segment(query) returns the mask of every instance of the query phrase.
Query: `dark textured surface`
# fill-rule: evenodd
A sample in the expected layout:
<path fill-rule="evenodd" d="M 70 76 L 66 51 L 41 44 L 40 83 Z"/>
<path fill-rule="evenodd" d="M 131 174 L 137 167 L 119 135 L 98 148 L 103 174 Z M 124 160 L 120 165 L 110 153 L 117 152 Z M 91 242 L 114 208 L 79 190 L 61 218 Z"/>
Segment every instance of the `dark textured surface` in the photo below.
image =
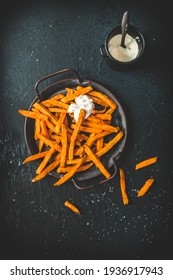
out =
<path fill-rule="evenodd" d="M 0 46 L 1 65 L 0 72 L 0 102 L 1 106 L 0 117 L 0 148 L 1 152 L 0 169 L 0 259 L 160 259 L 172 258 L 172 217 L 173 199 L 172 180 L 173 170 L 171 158 L 173 154 L 172 143 L 172 88 L 171 73 L 168 68 L 170 63 L 169 50 L 165 52 L 165 29 L 166 23 L 163 17 L 169 9 L 166 0 L 163 7 L 155 6 L 153 1 L 109 1 L 53 1 L 22 2 L 12 1 L 13 5 L 6 7 L 1 11 Z M 93 80 L 102 84 L 114 93 L 121 103 L 126 113 L 128 128 L 128 136 L 126 148 L 117 165 L 123 168 L 126 174 L 127 190 L 130 201 L 128 207 L 122 204 L 118 175 L 108 183 L 85 191 L 77 190 L 70 181 L 57 189 L 53 187 L 54 179 L 49 176 L 37 183 L 31 183 L 32 179 L 35 175 L 35 167 L 33 163 L 25 165 L 20 164 L 28 155 L 23 133 L 24 119 L 18 113 L 18 109 L 27 109 L 35 96 L 34 87 L 36 81 L 46 75 L 68 67 L 72 67 L 77 70 L 81 77 Z M 99 48 L 103 43 L 107 34 L 120 22 L 122 14 L 125 10 L 129 10 L 131 22 L 135 25 L 144 33 L 146 40 L 146 50 L 141 64 L 127 72 L 117 72 L 112 70 L 105 64 L 100 55 Z M 135 165 L 139 160 L 158 155 L 159 161 L 154 165 L 139 171 L 134 170 Z M 149 192 L 143 198 L 136 198 L 137 191 L 148 177 L 152 177 L 156 180 Z M 81 209 L 81 215 L 77 216 L 63 205 L 66 199 L 73 201 Z"/>

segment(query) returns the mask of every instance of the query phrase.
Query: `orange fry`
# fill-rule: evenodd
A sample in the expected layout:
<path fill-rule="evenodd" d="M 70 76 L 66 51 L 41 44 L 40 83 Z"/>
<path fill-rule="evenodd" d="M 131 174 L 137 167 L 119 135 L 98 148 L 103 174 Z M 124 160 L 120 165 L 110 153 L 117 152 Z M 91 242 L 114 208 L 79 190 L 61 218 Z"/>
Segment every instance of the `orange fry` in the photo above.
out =
<path fill-rule="evenodd" d="M 111 114 L 105 114 L 107 113 L 103 114 L 96 114 L 95 116 L 100 119 L 103 120 L 111 120 L 112 118 Z"/>
<path fill-rule="evenodd" d="M 36 119 L 35 124 L 35 130 L 34 135 L 34 139 L 36 140 L 40 139 L 38 137 L 38 135 L 41 131 L 41 129 L 40 120 L 38 119 Z"/>
<path fill-rule="evenodd" d="M 157 162 L 158 158 L 159 157 L 154 157 L 147 159 L 137 164 L 136 163 L 135 169 L 137 170 L 141 168 L 145 167 L 154 163 Z"/>
<path fill-rule="evenodd" d="M 77 122 L 74 127 L 74 130 L 71 137 L 71 140 L 69 148 L 69 159 L 73 159 L 73 155 L 75 143 L 75 141 L 77 137 L 77 135 L 79 131 L 81 124 L 84 119 L 85 115 L 85 111 L 84 110 L 80 110 L 79 117 Z"/>
<path fill-rule="evenodd" d="M 59 93 L 55 95 L 48 100 L 57 100 L 61 99 L 64 95 L 61 93 Z"/>
<path fill-rule="evenodd" d="M 88 146 L 85 146 L 85 151 L 86 153 L 94 163 L 96 166 L 107 179 L 111 176 L 110 174 L 106 169 L 102 163 L 94 154 Z"/>
<path fill-rule="evenodd" d="M 109 97 L 100 92 L 96 91 L 93 91 L 89 93 L 89 95 L 97 97 L 103 101 L 113 109 L 115 110 L 117 106 Z"/>
<path fill-rule="evenodd" d="M 63 108 L 67 110 L 69 106 L 69 105 L 64 103 L 60 101 L 50 99 L 46 100 L 45 100 L 40 103 L 46 107 L 56 107 L 54 106 L 58 107 Z"/>
<path fill-rule="evenodd" d="M 22 163 L 23 164 L 27 163 L 31 161 L 37 160 L 37 159 L 45 157 L 48 151 L 46 150 L 47 151 L 37 153 L 37 154 L 32 155 L 26 158 Z"/>
<path fill-rule="evenodd" d="M 43 171 L 34 178 L 33 177 L 32 182 L 35 182 L 42 179 L 43 178 L 50 172 L 56 168 L 60 163 L 60 155 L 59 157 L 57 156 L 55 161 L 47 166 Z"/>
<path fill-rule="evenodd" d="M 115 137 L 104 146 L 101 150 L 96 153 L 96 156 L 100 157 L 101 156 L 111 149 L 111 148 L 121 140 L 124 135 L 123 131 L 120 131 Z"/>
<path fill-rule="evenodd" d="M 81 125 L 79 129 L 81 131 L 89 133 L 100 133 L 104 130 L 101 129 L 101 125 L 99 129 L 99 126 L 95 128 L 96 127 L 89 127 Z M 72 124 L 71 127 L 73 130 L 75 128 L 75 124 Z"/>
<path fill-rule="evenodd" d="M 89 94 L 90 96 L 94 102 L 95 103 L 100 105 L 104 107 L 108 107 L 108 104 L 104 101 L 99 98 L 95 97 L 96 96 L 91 96 L 90 92 Z"/>
<path fill-rule="evenodd" d="M 47 128 L 47 124 L 45 120 L 41 120 L 40 123 L 41 129 L 41 133 L 48 138 L 49 138 L 49 132 Z"/>
<path fill-rule="evenodd" d="M 40 113 L 39 111 L 33 111 L 33 109 L 32 107 L 32 111 L 26 110 L 18 110 L 19 114 L 26 117 L 34 119 L 42 120 L 42 119 L 46 121 L 48 118 L 49 117 L 45 115 Z"/>
<path fill-rule="evenodd" d="M 71 95 L 71 93 L 66 96 L 62 98 L 61 99 L 62 102 L 65 103 L 66 103 L 75 99 L 75 97 L 76 97 L 82 94 L 85 94 L 91 91 L 92 90 L 94 89 L 90 86 L 84 87 L 78 86 L 76 90 L 75 89 Z"/>
<path fill-rule="evenodd" d="M 51 112 L 57 113 L 55 112 L 62 113 L 67 113 L 67 110 L 65 109 L 54 107 L 50 107 L 49 110 Z"/>
<path fill-rule="evenodd" d="M 70 171 L 73 167 L 71 164 L 70 166 L 62 167 L 58 167 L 57 172 L 60 173 L 66 173 Z M 93 162 L 91 162 L 85 165 L 83 165 L 80 167 L 79 168 L 77 171 L 78 172 L 84 171 L 91 167 L 93 164 Z"/>
<path fill-rule="evenodd" d="M 62 129 L 61 127 L 62 133 L 62 140 L 61 138 L 62 145 L 62 149 L 61 154 L 62 154 L 61 156 L 60 167 L 65 167 L 66 158 L 67 152 L 67 132 L 66 127 L 63 123 L 62 125 Z"/>
<path fill-rule="evenodd" d="M 57 120 L 55 116 L 45 107 L 41 104 L 37 102 L 33 104 L 34 108 L 38 109 L 39 111 L 49 117 L 54 124 L 56 125 L 57 124 Z"/>
<path fill-rule="evenodd" d="M 41 134 L 38 134 L 39 139 L 43 140 L 46 145 L 54 148 L 58 151 L 61 152 L 62 149 L 61 148 L 59 144 L 54 141 L 53 141 Z"/>
<path fill-rule="evenodd" d="M 40 164 L 36 171 L 36 174 L 40 174 L 43 170 L 47 164 L 51 157 L 55 151 L 55 149 L 54 148 L 50 148 L 43 160 Z"/>
<path fill-rule="evenodd" d="M 102 130 L 107 131 L 117 132 L 121 129 L 117 126 L 116 127 L 114 126 L 108 125 L 104 123 L 103 123 L 98 127 L 101 127 Z M 98 124 L 94 122 L 85 120 L 83 124 L 88 126 L 89 127 L 97 128 L 98 126 Z"/>
<path fill-rule="evenodd" d="M 126 192 L 126 188 L 125 175 L 123 170 L 122 169 L 118 170 L 120 171 L 120 186 L 122 197 L 122 198 L 124 205 L 128 204 L 129 202 L 128 197 Z"/>
<path fill-rule="evenodd" d="M 57 123 L 55 129 L 57 134 L 58 132 L 59 134 L 62 125 L 66 116 L 66 113 L 60 113 L 60 116 Z"/>
<path fill-rule="evenodd" d="M 151 178 L 147 180 L 143 186 L 142 186 L 137 195 L 137 197 L 140 197 L 144 195 L 148 190 L 154 182 L 154 179 Z"/>
<path fill-rule="evenodd" d="M 80 211 L 79 210 L 75 205 L 68 201 L 67 201 L 63 204 L 74 212 L 78 214 L 80 214 Z"/>
<path fill-rule="evenodd" d="M 59 186 L 64 183 L 72 177 L 76 172 L 82 164 L 84 162 L 85 158 L 85 157 L 81 158 L 80 158 L 78 162 L 74 167 L 73 165 L 73 170 L 72 168 L 69 172 L 65 173 L 65 175 L 60 178 L 54 185 L 55 186 Z"/>
<path fill-rule="evenodd" d="M 104 144 L 104 139 L 105 138 L 101 137 L 97 139 L 96 146 L 96 150 L 98 151 L 102 149 Z"/>

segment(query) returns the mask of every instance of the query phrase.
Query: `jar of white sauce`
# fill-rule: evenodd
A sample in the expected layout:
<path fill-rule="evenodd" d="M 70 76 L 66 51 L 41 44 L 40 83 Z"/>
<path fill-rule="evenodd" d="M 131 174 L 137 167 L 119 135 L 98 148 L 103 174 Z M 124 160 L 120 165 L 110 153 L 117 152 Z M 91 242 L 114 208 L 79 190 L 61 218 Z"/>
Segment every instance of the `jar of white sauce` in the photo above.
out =
<path fill-rule="evenodd" d="M 121 47 L 121 41 L 122 35 L 120 34 L 116 34 L 118 35 L 113 36 L 108 43 L 108 50 L 112 57 L 119 61 L 124 62 L 128 62 L 134 60 L 137 56 L 139 52 L 138 44 L 136 40 L 136 38 L 134 38 L 128 34 L 126 34 L 125 40 L 125 44 L 126 48 Z"/>

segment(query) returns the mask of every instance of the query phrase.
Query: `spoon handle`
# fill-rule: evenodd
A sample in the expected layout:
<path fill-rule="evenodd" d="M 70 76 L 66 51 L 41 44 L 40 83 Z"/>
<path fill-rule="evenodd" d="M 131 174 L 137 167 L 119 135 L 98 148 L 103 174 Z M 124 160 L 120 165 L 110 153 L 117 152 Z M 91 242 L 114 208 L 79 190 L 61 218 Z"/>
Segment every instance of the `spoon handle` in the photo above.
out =
<path fill-rule="evenodd" d="M 123 15 L 121 25 L 121 34 L 122 32 L 121 46 L 125 48 L 126 47 L 124 43 L 125 39 L 125 36 L 127 31 L 129 19 L 129 14 L 127 10 Z"/>

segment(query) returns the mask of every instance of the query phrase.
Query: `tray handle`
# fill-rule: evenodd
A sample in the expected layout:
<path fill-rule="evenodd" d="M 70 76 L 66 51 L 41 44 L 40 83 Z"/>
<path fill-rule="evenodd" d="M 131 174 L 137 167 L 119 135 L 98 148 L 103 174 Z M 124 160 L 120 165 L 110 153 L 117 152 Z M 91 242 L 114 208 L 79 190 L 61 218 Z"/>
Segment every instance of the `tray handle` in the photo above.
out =
<path fill-rule="evenodd" d="M 62 70 L 61 70 L 54 73 L 48 75 L 38 80 L 35 85 L 35 90 L 39 101 L 43 100 L 42 99 L 41 95 L 38 88 L 41 82 L 42 82 L 48 79 L 57 75 L 58 75 L 68 72 L 72 72 L 76 76 L 79 83 L 80 84 L 82 84 L 82 81 L 77 72 L 77 71 L 71 68 L 67 68 Z"/>
<path fill-rule="evenodd" d="M 113 178 L 114 178 L 117 173 L 117 166 L 114 158 L 113 163 L 113 167 L 110 169 L 112 169 L 110 178 L 107 179 L 103 178 L 99 181 L 98 180 L 97 181 L 98 177 L 102 177 L 100 176 L 99 175 L 96 179 L 95 178 L 87 180 L 83 180 L 80 182 L 82 182 L 81 184 L 83 185 L 79 185 L 79 181 L 77 181 L 77 180 L 73 178 L 71 179 L 76 188 L 79 189 L 83 190 L 85 189 L 89 189 L 102 184 L 105 183 Z M 95 181 L 93 184 L 92 180 L 93 181 L 95 180 Z"/>

